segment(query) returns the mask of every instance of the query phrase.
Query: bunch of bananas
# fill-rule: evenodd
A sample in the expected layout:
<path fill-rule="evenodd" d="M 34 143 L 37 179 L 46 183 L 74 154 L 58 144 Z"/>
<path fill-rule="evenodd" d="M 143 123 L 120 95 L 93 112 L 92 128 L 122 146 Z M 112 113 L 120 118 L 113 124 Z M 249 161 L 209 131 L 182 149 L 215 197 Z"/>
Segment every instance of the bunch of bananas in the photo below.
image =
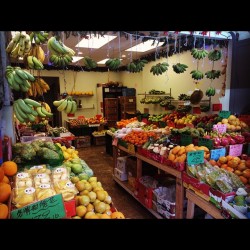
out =
<path fill-rule="evenodd" d="M 221 71 L 219 70 L 210 70 L 212 71 L 207 71 L 205 74 L 208 79 L 212 79 L 219 78 L 221 74 Z"/>
<path fill-rule="evenodd" d="M 189 67 L 188 66 L 184 64 L 178 63 L 172 66 L 174 71 L 174 72 L 178 74 L 183 73 L 187 70 L 185 69 Z"/>
<path fill-rule="evenodd" d="M 62 111 L 64 110 L 66 114 L 70 114 L 69 113 L 73 114 L 75 113 L 77 109 L 77 105 L 75 101 L 73 100 L 72 96 L 68 96 L 64 99 L 62 99 L 58 101 L 54 101 L 53 103 L 55 107 L 56 106 L 58 111 Z"/>
<path fill-rule="evenodd" d="M 201 71 L 197 70 L 194 70 L 189 73 L 192 74 L 192 78 L 196 80 L 200 80 L 203 79 L 204 75 Z"/>
<path fill-rule="evenodd" d="M 178 96 L 178 100 L 182 100 L 185 101 L 190 100 L 190 95 L 185 94 L 181 94 Z"/>
<path fill-rule="evenodd" d="M 41 78 L 39 77 L 37 78 L 36 78 L 27 92 L 28 96 L 33 96 L 35 97 L 39 95 L 43 95 L 43 93 L 47 93 L 48 89 L 49 91 L 50 89 L 49 85 Z"/>
<path fill-rule="evenodd" d="M 37 58 L 41 63 L 43 63 L 45 59 L 45 55 L 44 51 L 41 46 L 34 44 L 33 44 L 31 49 L 28 55 L 29 56 L 33 56 Z"/>
<path fill-rule="evenodd" d="M 214 96 L 216 92 L 215 88 L 211 87 L 210 87 L 206 90 L 205 95 L 209 97 L 211 96 Z"/>
<path fill-rule="evenodd" d="M 6 51 L 11 57 L 15 58 L 22 57 L 27 54 L 28 54 L 31 48 L 31 43 L 30 36 L 24 31 L 18 32 L 20 31 L 18 31 L 9 43 L 6 49 Z"/>
<path fill-rule="evenodd" d="M 15 101 L 13 105 L 14 111 L 16 117 L 21 123 L 28 122 L 34 122 L 38 113 L 35 109 L 41 108 L 41 104 L 40 103 L 28 98 L 24 98 L 26 99 L 19 99 Z"/>
<path fill-rule="evenodd" d="M 38 70 L 42 70 L 44 67 L 42 63 L 43 62 L 39 62 L 41 61 L 36 58 L 38 57 L 32 56 L 27 56 L 27 63 L 29 68 L 32 69 Z"/>
<path fill-rule="evenodd" d="M 221 50 L 215 49 L 211 50 L 208 54 L 208 59 L 211 61 L 216 61 L 221 59 L 222 55 Z"/>
<path fill-rule="evenodd" d="M 83 59 L 84 64 L 86 68 L 90 70 L 96 68 L 97 67 L 97 63 L 91 58 L 87 56 L 86 55 Z"/>
<path fill-rule="evenodd" d="M 200 50 L 200 49 L 193 48 L 191 51 L 191 54 L 194 58 L 199 60 L 204 58 L 208 55 L 208 51 L 203 49 Z"/>
<path fill-rule="evenodd" d="M 41 102 L 41 105 L 50 113 L 51 113 L 51 109 L 48 103 L 44 102 Z"/>
<path fill-rule="evenodd" d="M 200 109 L 202 112 L 206 112 L 210 111 L 210 106 L 208 105 L 200 105 Z"/>
<path fill-rule="evenodd" d="M 121 63 L 120 59 L 118 58 L 113 58 L 115 59 L 110 59 L 105 62 L 105 65 L 111 70 L 117 70 L 119 67 Z"/>
<path fill-rule="evenodd" d="M 71 63 L 75 54 L 74 50 L 73 50 L 65 45 L 60 41 L 55 38 L 57 37 L 52 36 L 48 41 L 47 45 L 50 52 L 50 56 L 49 61 L 55 66 L 64 67 Z"/>
<path fill-rule="evenodd" d="M 148 61 L 144 59 L 140 60 L 139 60 L 129 63 L 127 66 L 127 68 L 129 72 L 136 73 L 142 71 L 144 66 L 148 63 Z"/>
<path fill-rule="evenodd" d="M 48 37 L 49 33 L 41 31 L 33 31 L 30 33 L 30 37 L 31 43 L 34 39 L 35 44 L 39 45 L 45 43 L 48 39 Z"/>
<path fill-rule="evenodd" d="M 10 66 L 8 66 L 6 67 L 5 76 L 9 85 L 11 89 L 13 89 L 17 91 L 27 92 L 31 86 L 30 82 L 29 81 L 33 82 L 35 79 L 35 77 L 26 71 L 22 70 L 20 67 L 16 67 L 14 68 Z"/>
<path fill-rule="evenodd" d="M 44 118 L 49 118 L 53 116 L 53 113 L 51 113 L 51 110 L 48 104 L 44 102 L 42 102 L 41 106 L 36 108 L 36 110 L 38 114 L 39 117 Z"/>
<path fill-rule="evenodd" d="M 151 67 L 150 72 L 154 74 L 152 75 L 160 75 L 168 70 L 168 68 L 169 64 L 166 62 L 162 62 L 164 63 L 159 63 Z"/>

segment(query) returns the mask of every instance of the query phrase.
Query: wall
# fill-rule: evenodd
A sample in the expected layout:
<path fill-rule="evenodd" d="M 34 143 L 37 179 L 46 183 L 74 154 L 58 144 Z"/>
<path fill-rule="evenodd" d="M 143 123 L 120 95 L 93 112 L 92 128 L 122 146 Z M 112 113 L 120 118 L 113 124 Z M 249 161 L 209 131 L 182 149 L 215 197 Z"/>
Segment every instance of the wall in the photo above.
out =
<path fill-rule="evenodd" d="M 96 83 L 105 83 L 109 81 L 115 81 L 122 82 L 124 86 L 136 88 L 136 93 L 144 93 L 150 91 L 151 89 L 162 90 L 169 93 L 171 87 L 172 96 L 177 99 L 179 94 L 183 93 L 187 94 L 191 94 L 196 87 L 200 88 L 204 93 L 204 99 L 208 99 L 205 95 L 205 91 L 210 85 L 210 80 L 204 77 L 197 86 L 194 83 L 190 73 L 192 70 L 196 69 L 197 63 L 194 59 L 189 51 L 174 55 L 168 58 L 162 58 L 159 60 L 146 64 L 143 71 L 139 73 L 119 72 L 83 72 L 65 71 L 65 79 L 67 83 L 66 89 L 68 92 L 72 91 L 74 80 L 74 76 L 76 73 L 76 80 L 75 91 L 94 91 L 94 97 L 85 97 L 81 98 L 83 106 L 89 108 L 94 106 L 94 108 L 81 110 L 77 111 L 76 116 L 83 115 L 86 117 L 91 117 L 97 115 L 97 106 Z M 228 51 L 227 81 L 226 86 L 225 97 L 221 96 L 221 89 L 224 76 L 220 76 L 220 78 L 213 81 L 212 86 L 216 88 L 216 95 L 212 99 L 212 103 L 222 103 L 223 110 L 229 110 L 229 105 L 231 70 L 231 64 L 232 46 L 230 40 Z M 157 114 L 164 113 L 165 109 L 158 104 L 141 104 L 139 100 L 143 98 L 143 95 L 137 95 L 137 109 L 143 112 L 145 108 L 149 108 L 149 112 L 152 114 Z M 155 77 L 150 71 L 150 68 L 157 63 L 167 61 L 170 65 L 167 73 Z M 62 71 L 49 71 L 45 70 L 41 75 L 48 76 L 59 76 L 60 80 L 60 88 L 62 94 L 64 91 L 64 83 Z M 177 74 L 172 70 L 172 65 L 179 62 L 188 65 L 187 71 L 182 74 Z M 212 68 L 212 65 L 207 56 L 204 60 L 200 60 L 199 65 L 199 69 L 204 73 Z M 224 55 L 220 61 L 216 61 L 213 68 L 221 71 L 226 49 L 223 49 Z M 62 111 L 62 120 L 66 119 L 66 114 Z"/>
<path fill-rule="evenodd" d="M 186 94 L 191 94 L 196 87 L 191 76 L 190 72 L 195 69 L 196 69 L 197 63 L 194 59 L 189 51 L 174 55 L 168 58 L 169 59 L 163 58 L 159 60 L 146 64 L 143 71 L 144 72 L 136 73 L 121 72 L 121 79 L 125 86 L 136 88 L 137 93 L 144 93 L 150 91 L 151 89 L 162 90 L 169 93 L 171 87 L 172 96 L 177 99 L 179 94 L 183 93 Z M 222 82 L 225 76 L 220 76 L 220 78 L 213 80 L 212 86 L 216 88 L 216 95 L 212 99 L 212 103 L 222 103 L 224 110 L 228 110 L 229 106 L 230 84 L 231 56 L 232 47 L 231 42 L 228 51 L 228 60 L 227 75 L 226 92 L 225 97 L 221 97 L 221 92 Z M 140 101 L 144 96 L 140 95 L 137 95 L 137 109 L 143 112 L 144 108 L 149 108 L 151 114 L 157 114 L 161 113 L 165 111 L 159 104 L 141 104 Z M 157 76 L 150 73 L 150 68 L 154 65 L 160 62 L 163 62 L 168 60 L 169 66 L 167 73 Z M 177 74 L 172 70 L 172 65 L 179 62 L 186 64 L 189 68 L 185 72 L 181 74 Z M 206 71 L 211 70 L 212 66 L 211 62 L 210 62 L 207 57 L 203 60 L 200 60 L 199 65 L 199 70 L 205 73 Z M 210 85 L 210 80 L 204 77 L 200 82 L 197 87 L 201 89 L 204 93 L 204 99 L 208 99 L 205 95 L 205 91 Z M 218 70 L 222 70 L 222 60 L 215 62 L 214 69 Z M 226 52 L 225 48 L 223 51 Z"/>
<path fill-rule="evenodd" d="M 82 104 L 86 109 L 76 111 L 76 116 L 83 115 L 88 118 L 95 116 L 97 113 L 97 102 L 96 87 L 97 83 L 105 83 L 109 81 L 120 81 L 120 77 L 119 73 L 111 72 L 85 72 L 65 71 L 66 91 L 71 92 L 73 88 L 74 82 L 75 77 L 75 91 L 93 91 L 95 96 L 89 97 L 81 97 Z M 65 87 L 63 73 L 62 71 L 52 71 L 45 70 L 42 72 L 42 76 L 50 77 L 54 77 L 59 76 L 60 80 L 60 91 L 61 93 L 65 92 Z M 68 116 L 62 111 L 62 121 L 66 120 Z"/>

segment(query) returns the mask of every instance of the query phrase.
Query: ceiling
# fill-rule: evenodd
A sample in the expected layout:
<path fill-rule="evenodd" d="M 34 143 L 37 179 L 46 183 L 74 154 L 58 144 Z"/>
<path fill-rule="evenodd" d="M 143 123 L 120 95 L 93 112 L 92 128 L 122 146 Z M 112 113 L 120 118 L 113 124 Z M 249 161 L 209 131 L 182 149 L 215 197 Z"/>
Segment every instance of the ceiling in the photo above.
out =
<path fill-rule="evenodd" d="M 97 62 L 98 62 L 106 58 L 122 58 L 121 67 L 127 65 L 130 61 L 153 53 L 153 54 L 167 48 L 167 43 L 163 47 L 159 45 L 156 49 L 154 48 L 145 52 L 136 52 L 125 51 L 125 50 L 142 42 L 142 39 L 149 39 L 153 42 L 155 39 L 156 43 L 162 39 L 166 39 L 167 35 L 169 38 L 169 45 L 173 44 L 174 46 L 175 38 L 177 38 L 177 43 L 179 37 L 184 37 L 190 36 L 190 31 L 184 32 L 177 32 L 151 31 L 138 31 L 138 39 L 135 39 L 135 32 L 124 31 L 118 32 L 104 32 L 107 34 L 113 35 L 117 36 L 117 37 L 103 46 L 98 49 L 76 47 L 76 44 L 80 42 L 82 38 L 78 35 L 71 35 L 66 39 L 66 32 L 60 32 L 63 43 L 67 46 L 71 48 L 76 52 L 75 56 L 88 56 Z M 226 39 L 231 39 L 231 34 L 226 31 L 221 32 L 220 34 L 216 34 L 216 32 L 207 32 L 205 35 L 198 31 L 193 33 L 194 37 L 203 37 L 211 39 L 219 39 L 217 40 Z M 80 66 L 85 66 L 82 59 L 74 63 L 71 65 Z M 42 46 L 46 54 L 48 53 L 47 44 L 42 45 Z M 105 64 L 98 64 L 99 67 L 105 67 Z M 44 64 L 48 64 L 48 58 L 46 58 Z M 89 38 L 89 34 L 85 39 Z M 50 32 L 50 36 L 53 34 Z"/>

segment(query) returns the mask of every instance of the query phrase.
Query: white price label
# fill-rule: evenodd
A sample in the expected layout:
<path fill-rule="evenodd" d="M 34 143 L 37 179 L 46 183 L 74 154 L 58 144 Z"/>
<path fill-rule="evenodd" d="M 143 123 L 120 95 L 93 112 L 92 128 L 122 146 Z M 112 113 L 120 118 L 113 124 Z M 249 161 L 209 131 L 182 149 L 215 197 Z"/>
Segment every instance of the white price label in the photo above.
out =
<path fill-rule="evenodd" d="M 67 182 L 66 185 L 67 188 L 73 188 L 74 186 L 75 185 L 71 182 Z"/>
<path fill-rule="evenodd" d="M 61 173 L 65 172 L 64 168 L 57 168 L 55 171 L 55 173 Z"/>
<path fill-rule="evenodd" d="M 27 194 L 31 194 L 35 192 L 35 188 L 31 187 L 27 188 L 26 188 L 24 192 Z"/>
<path fill-rule="evenodd" d="M 50 184 L 40 184 L 39 187 L 43 189 L 47 189 L 50 188 Z"/>
<path fill-rule="evenodd" d="M 28 173 L 22 172 L 17 174 L 17 178 L 25 178 L 29 176 Z"/>
<path fill-rule="evenodd" d="M 46 175 L 44 174 L 38 174 L 37 173 L 36 178 L 46 178 Z"/>

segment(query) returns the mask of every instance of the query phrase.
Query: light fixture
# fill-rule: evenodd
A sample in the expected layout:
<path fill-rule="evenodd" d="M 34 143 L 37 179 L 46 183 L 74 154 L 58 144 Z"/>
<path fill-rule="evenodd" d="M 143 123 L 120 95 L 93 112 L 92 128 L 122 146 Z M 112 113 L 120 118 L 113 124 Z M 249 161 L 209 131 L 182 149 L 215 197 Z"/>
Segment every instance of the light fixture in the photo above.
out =
<path fill-rule="evenodd" d="M 110 35 L 106 35 L 97 37 L 93 35 L 88 38 L 90 39 L 83 38 L 75 47 L 89 48 L 93 48 L 95 49 L 99 48 L 103 46 L 117 37 L 118 36 Z"/>
<path fill-rule="evenodd" d="M 111 59 L 109 58 L 107 58 L 100 61 L 96 63 L 98 64 L 105 64 L 107 60 Z"/>
<path fill-rule="evenodd" d="M 72 64 L 73 63 L 74 63 L 82 59 L 83 58 L 85 57 L 77 56 L 73 56 Z"/>
<path fill-rule="evenodd" d="M 164 43 L 162 42 L 157 43 L 159 42 L 156 40 L 153 46 L 153 41 L 151 40 L 149 40 L 143 43 L 138 44 L 130 48 L 129 48 L 126 50 L 125 51 L 141 52 L 145 52 L 149 50 L 155 49 L 155 48 L 160 46 Z"/>

